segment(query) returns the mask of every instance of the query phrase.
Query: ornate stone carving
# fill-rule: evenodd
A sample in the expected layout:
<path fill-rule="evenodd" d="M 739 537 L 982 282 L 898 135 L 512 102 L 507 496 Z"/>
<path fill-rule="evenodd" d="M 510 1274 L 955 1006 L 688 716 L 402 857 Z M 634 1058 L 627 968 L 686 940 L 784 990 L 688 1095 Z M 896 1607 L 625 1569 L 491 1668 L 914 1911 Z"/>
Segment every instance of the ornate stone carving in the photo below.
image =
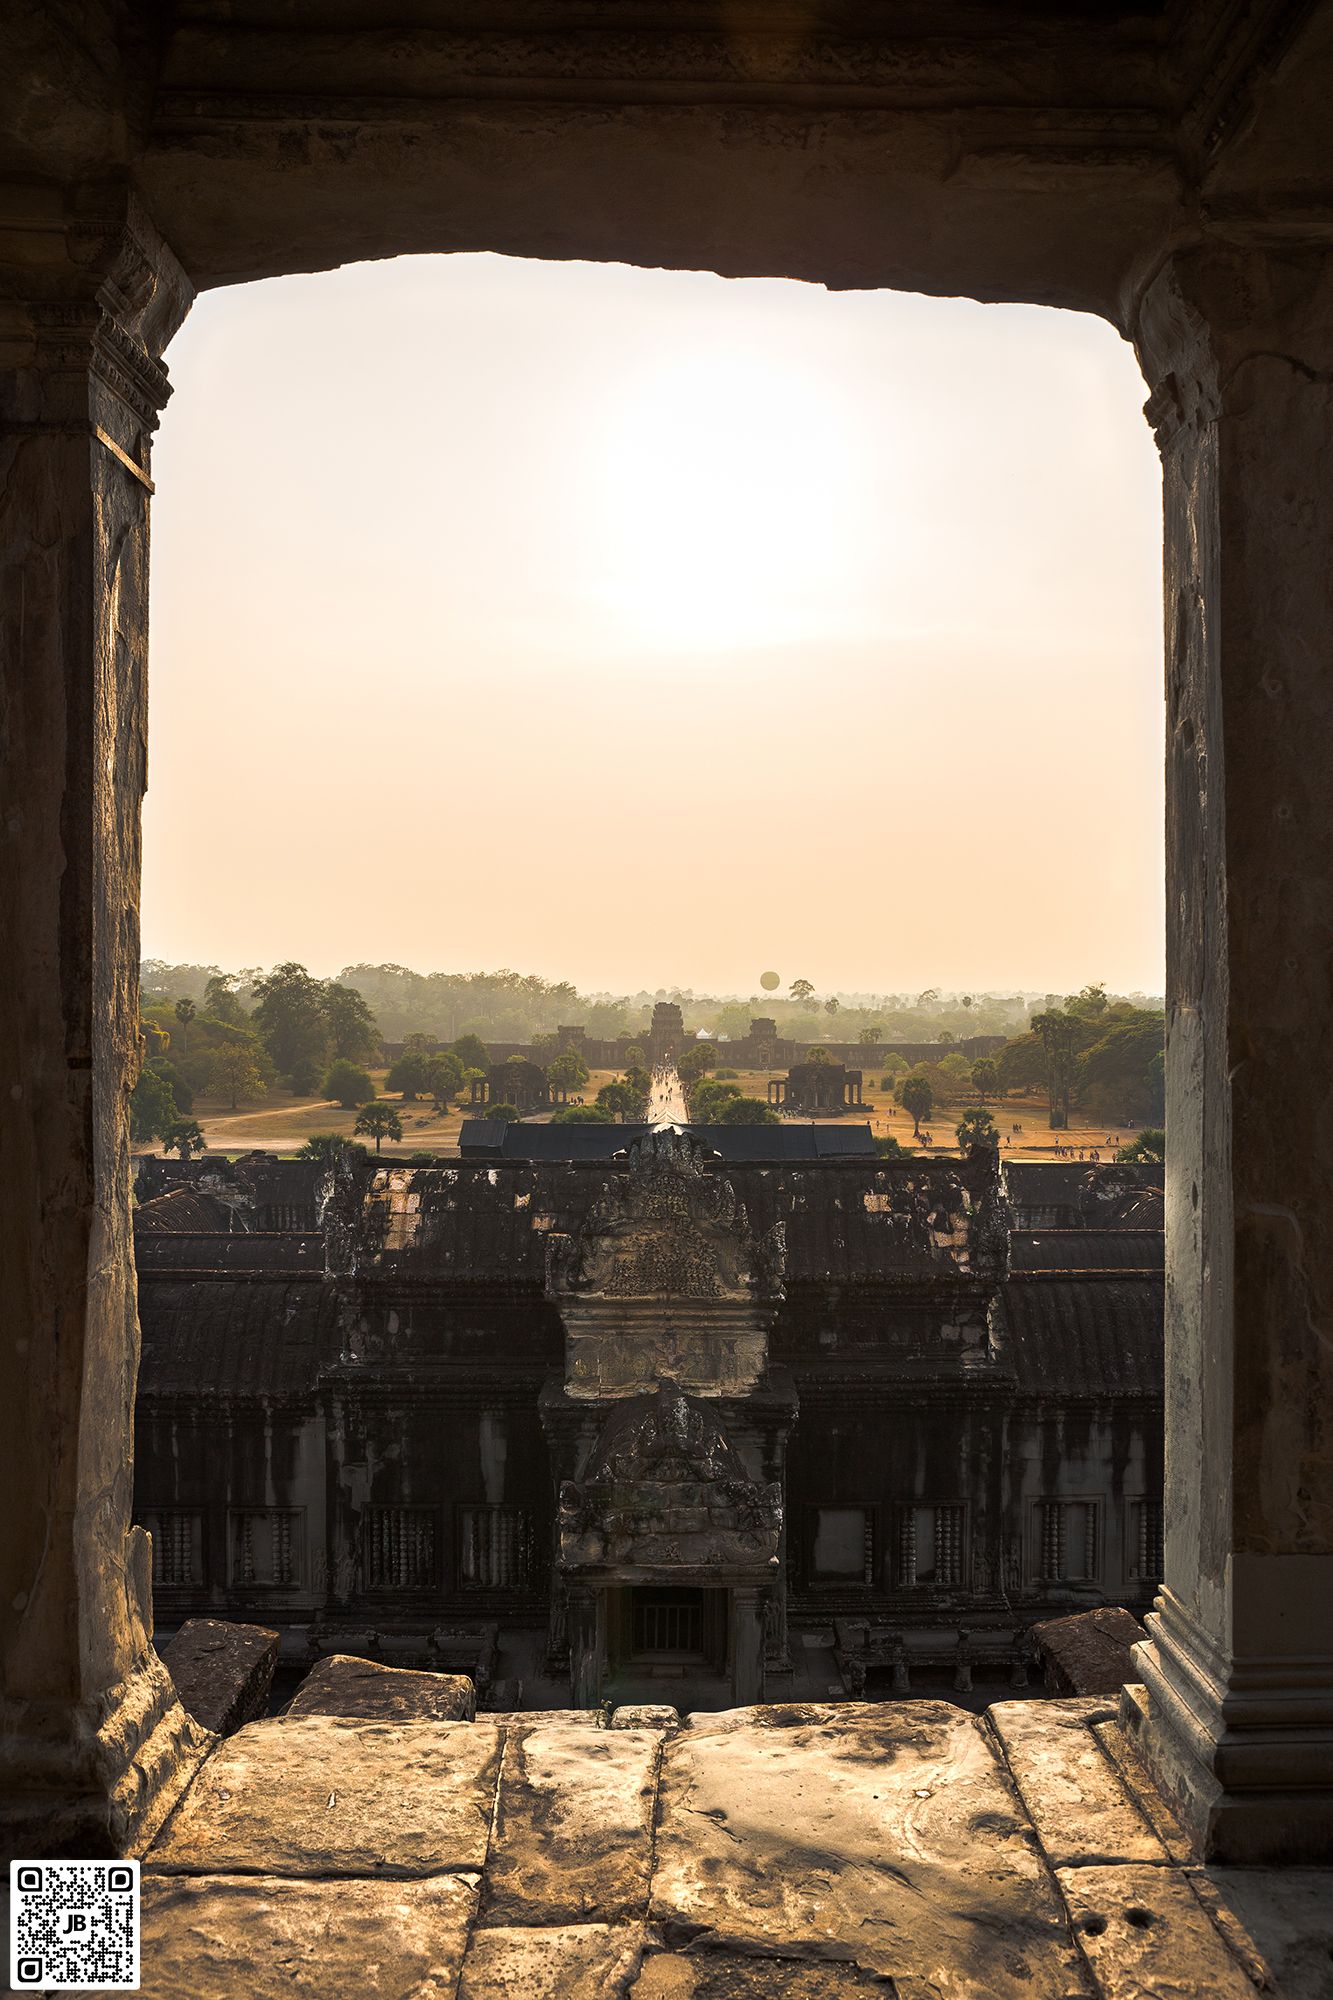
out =
<path fill-rule="evenodd" d="M 563 1481 L 559 1494 L 559 1559 L 562 1569 L 747 1571 L 768 1581 L 776 1576 L 782 1524 L 781 1483 L 752 1481 L 717 1419 L 669 1381 L 653 1395 L 621 1404 L 606 1424 L 580 1481 Z"/>
<path fill-rule="evenodd" d="M 547 1286 L 549 1294 L 614 1299 L 672 1298 L 738 1300 L 756 1295 L 781 1298 L 786 1249 L 782 1224 L 776 1224 L 760 1239 L 753 1238 L 746 1213 L 729 1179 L 706 1172 L 702 1150 L 683 1133 L 650 1134 L 630 1148 L 626 1173 L 603 1184 L 576 1238 L 552 1234 L 547 1243 Z"/>

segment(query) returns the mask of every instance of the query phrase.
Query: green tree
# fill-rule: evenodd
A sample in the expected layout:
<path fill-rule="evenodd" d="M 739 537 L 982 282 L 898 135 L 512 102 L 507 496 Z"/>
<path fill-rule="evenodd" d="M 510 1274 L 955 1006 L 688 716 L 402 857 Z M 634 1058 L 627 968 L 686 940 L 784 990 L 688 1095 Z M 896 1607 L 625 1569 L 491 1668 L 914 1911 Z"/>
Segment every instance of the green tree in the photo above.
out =
<path fill-rule="evenodd" d="M 920 1137 L 920 1122 L 923 1117 L 929 1117 L 933 1106 L 933 1094 L 930 1084 L 926 1079 L 915 1074 L 909 1074 L 899 1087 L 898 1098 L 903 1107 L 914 1120 L 914 1137 Z"/>
<path fill-rule="evenodd" d="M 892 1134 L 874 1138 L 874 1147 L 878 1157 L 890 1159 L 904 1157 L 913 1157 Z"/>
<path fill-rule="evenodd" d="M 162 1136 L 179 1118 L 179 1111 L 170 1083 L 156 1068 L 147 1064 L 142 1070 L 131 1095 L 130 1104 L 131 1137 L 136 1144 L 146 1144 Z"/>
<path fill-rule="evenodd" d="M 353 1128 L 357 1135 L 363 1134 L 374 1139 L 376 1156 L 380 1155 L 382 1140 L 387 1137 L 398 1143 L 402 1137 L 402 1124 L 397 1107 L 380 1098 L 364 1106 L 360 1111 Z"/>
<path fill-rule="evenodd" d="M 833 1061 L 828 1049 L 821 1045 L 815 1045 L 807 1048 L 805 1058 L 807 1063 L 821 1065 L 829 1065 Z"/>
<path fill-rule="evenodd" d="M 691 1123 L 710 1124 L 725 1122 L 725 1114 L 729 1105 L 741 1100 L 743 1094 L 739 1085 L 710 1078 L 701 1078 L 686 1095 Z"/>
<path fill-rule="evenodd" d="M 588 1067 L 582 1056 L 576 1050 L 568 1049 L 554 1056 L 547 1066 L 547 1077 L 549 1085 L 563 1099 L 582 1090 L 589 1081 Z"/>
<path fill-rule="evenodd" d="M 341 1134 L 311 1134 L 296 1156 L 301 1159 L 319 1162 L 329 1166 L 335 1166 L 345 1157 L 366 1157 L 366 1148 Z"/>
<path fill-rule="evenodd" d="M 257 1002 L 252 1018 L 276 1071 L 287 1079 L 294 1094 L 308 1094 L 318 1080 L 328 1045 L 328 1026 L 323 1001 L 323 986 L 297 962 L 285 962 L 254 983 Z"/>
<path fill-rule="evenodd" d="M 812 982 L 802 977 L 790 983 L 789 992 L 792 1000 L 801 1004 L 805 1004 L 813 997 L 816 990 Z"/>
<path fill-rule="evenodd" d="M 1062 1010 L 1048 1009 L 1032 1017 L 1032 1031 L 1039 1039 L 1044 1053 L 1049 1104 L 1049 1124 L 1052 1129 L 1062 1129 L 1068 1126 L 1078 1034 L 1078 1018 Z"/>
<path fill-rule="evenodd" d="M 998 1144 L 998 1134 L 993 1117 L 987 1109 L 974 1107 L 965 1111 L 956 1128 L 958 1147 L 965 1152 L 975 1146 L 982 1145 L 993 1148 Z"/>
<path fill-rule="evenodd" d="M 565 1105 L 553 1112 L 549 1122 L 553 1124 L 579 1124 L 612 1125 L 618 1121 L 612 1111 L 597 1104 L 589 1105 Z"/>
<path fill-rule="evenodd" d="M 170 1032 L 155 1021 L 141 1016 L 140 1023 L 140 1035 L 146 1047 L 146 1060 L 151 1063 L 166 1056 L 171 1040 Z"/>
<path fill-rule="evenodd" d="M 249 1099 L 266 1094 L 267 1086 L 256 1050 L 242 1041 L 223 1043 L 214 1050 L 209 1060 L 208 1086 L 211 1091 L 228 1098 L 231 1110 L 235 1111 L 241 1099 Z"/>
<path fill-rule="evenodd" d="M 359 991 L 336 981 L 325 981 L 321 989 L 321 1003 L 326 1025 L 328 1053 L 335 1058 L 363 1062 L 375 1056 L 379 1047 L 379 1035 L 374 1015 Z"/>
<path fill-rule="evenodd" d="M 203 1153 L 206 1149 L 206 1142 L 201 1126 L 193 1119 L 177 1119 L 161 1134 L 164 1151 L 176 1151 L 182 1161 L 187 1161 L 192 1155 Z"/>
<path fill-rule="evenodd" d="M 1040 1036 L 1031 1032 L 1008 1040 L 1000 1051 L 997 1061 L 998 1078 L 1001 1089 L 1006 1095 L 1021 1092 L 1025 1093 L 1042 1083 L 1047 1073 L 1047 1058 Z"/>
<path fill-rule="evenodd" d="M 1108 1010 L 1109 1003 L 1105 982 L 1097 982 L 1085 986 L 1080 992 L 1067 998 L 1064 1004 L 1066 1012 L 1085 1020 L 1098 1021 Z"/>
<path fill-rule="evenodd" d="M 452 1099 L 461 1091 L 465 1077 L 464 1064 L 452 1050 L 445 1050 L 429 1058 L 429 1063 L 427 1088 L 432 1098 L 437 1113 L 443 1115 Z"/>
<path fill-rule="evenodd" d="M 169 1086 L 179 1112 L 188 1114 L 193 1108 L 194 1092 L 190 1084 L 177 1066 L 170 1062 L 159 1061 L 153 1065 L 156 1072 Z"/>
<path fill-rule="evenodd" d="M 952 1051 L 935 1066 L 940 1096 L 955 1100 L 966 1093 L 972 1084 L 972 1067 L 965 1056 L 957 1051 Z"/>
<path fill-rule="evenodd" d="M 182 1054 L 188 1054 L 188 1031 L 190 1022 L 195 1018 L 196 1006 L 194 1000 L 186 996 L 177 1000 L 174 1009 L 175 1016 L 181 1025 L 182 1043 Z"/>
<path fill-rule="evenodd" d="M 984 1057 L 977 1060 L 972 1066 L 970 1074 L 971 1082 L 982 1105 L 986 1104 L 988 1097 L 994 1096 L 998 1083 L 998 1067 L 994 1060 Z"/>
<path fill-rule="evenodd" d="M 1164 1020 L 1160 1014 L 1135 1010 L 1120 1019 L 1109 1015 L 1095 1022 L 1099 1037 L 1080 1053 L 1077 1063 L 1077 1087 L 1079 1097 L 1114 1119 L 1159 1120 L 1164 1116 Z"/>
<path fill-rule="evenodd" d="M 323 1083 L 324 1097 L 337 1102 L 345 1109 L 355 1109 L 375 1098 L 375 1087 L 369 1073 L 351 1061 L 340 1057 L 331 1064 Z"/>
<path fill-rule="evenodd" d="M 208 978 L 205 988 L 203 1004 L 205 1017 L 234 1026 L 243 1026 L 248 1017 L 238 997 L 233 990 L 236 975 L 219 973 Z"/>
<path fill-rule="evenodd" d="M 485 1045 L 475 1033 L 468 1033 L 459 1037 L 451 1043 L 450 1047 L 464 1065 L 465 1069 L 474 1068 L 484 1073 L 490 1066 L 490 1057 Z"/>
<path fill-rule="evenodd" d="M 705 1040 L 693 1043 L 680 1057 L 676 1066 L 682 1084 L 687 1090 L 690 1084 L 699 1080 L 707 1072 L 717 1066 L 719 1058 L 717 1046 L 713 1042 Z"/>
<path fill-rule="evenodd" d="M 405 1101 L 411 1101 L 431 1088 L 432 1064 L 434 1059 L 418 1050 L 406 1051 L 388 1071 L 386 1088 L 400 1092 Z"/>
<path fill-rule="evenodd" d="M 631 1042 L 627 1046 L 624 1052 L 624 1061 L 627 1068 L 644 1068 L 647 1063 L 647 1051 L 641 1043 Z"/>
<path fill-rule="evenodd" d="M 781 1122 L 779 1114 L 766 1103 L 752 1097 L 738 1096 L 725 1105 L 716 1121 L 724 1125 L 765 1126 L 778 1126 Z"/>
<path fill-rule="evenodd" d="M 488 1121 L 498 1122 L 507 1125 L 521 1121 L 522 1115 L 517 1106 L 511 1102 L 505 1101 L 497 1104 L 488 1104 L 485 1109 L 485 1116 Z"/>
<path fill-rule="evenodd" d="M 1119 1149 L 1116 1155 L 1117 1160 L 1128 1163 L 1165 1163 L 1165 1132 L 1163 1128 L 1146 1128 L 1138 1134 L 1135 1140 Z"/>
<path fill-rule="evenodd" d="M 832 1017 L 837 1014 L 841 1004 L 835 996 L 830 996 L 824 1003 L 824 1011 Z"/>
<path fill-rule="evenodd" d="M 642 1108 L 642 1099 L 623 1078 L 610 1081 L 598 1090 L 596 1104 L 614 1115 L 622 1124 L 627 1119 L 635 1119 Z"/>
<path fill-rule="evenodd" d="M 883 1028 L 877 1024 L 871 1024 L 860 1031 L 859 1040 L 862 1045 L 873 1046 L 879 1043 L 883 1036 Z"/>

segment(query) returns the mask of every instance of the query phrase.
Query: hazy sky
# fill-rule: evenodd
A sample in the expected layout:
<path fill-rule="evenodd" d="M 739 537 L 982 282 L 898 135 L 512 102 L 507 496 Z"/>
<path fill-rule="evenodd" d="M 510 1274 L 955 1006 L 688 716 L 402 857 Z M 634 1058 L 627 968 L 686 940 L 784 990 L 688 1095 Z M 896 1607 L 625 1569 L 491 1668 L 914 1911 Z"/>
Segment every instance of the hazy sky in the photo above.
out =
<path fill-rule="evenodd" d="M 360 958 L 451 970 L 513 966 L 616 991 L 675 984 L 750 993 L 765 966 L 830 989 L 1070 988 L 1103 976 L 1116 988 L 1161 990 L 1163 908 L 1159 478 L 1133 353 L 1106 324 L 1075 314 L 684 273 L 461 256 L 368 264 L 205 295 L 167 355 L 175 388 L 155 450 L 150 787 L 145 808 L 144 952 L 239 967 L 296 957 L 323 973 Z"/>

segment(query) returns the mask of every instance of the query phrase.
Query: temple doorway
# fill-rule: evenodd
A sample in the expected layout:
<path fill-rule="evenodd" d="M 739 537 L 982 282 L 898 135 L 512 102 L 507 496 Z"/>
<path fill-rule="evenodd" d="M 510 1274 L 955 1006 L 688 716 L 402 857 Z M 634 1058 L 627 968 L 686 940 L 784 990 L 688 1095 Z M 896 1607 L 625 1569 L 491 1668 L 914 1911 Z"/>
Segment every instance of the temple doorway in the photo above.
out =
<path fill-rule="evenodd" d="M 668 1677 L 681 1674 L 725 1674 L 727 1665 L 728 1597 L 726 1590 L 684 1586 L 633 1586 L 614 1589 L 608 1595 L 608 1631 L 611 1669 L 624 1669 Z"/>

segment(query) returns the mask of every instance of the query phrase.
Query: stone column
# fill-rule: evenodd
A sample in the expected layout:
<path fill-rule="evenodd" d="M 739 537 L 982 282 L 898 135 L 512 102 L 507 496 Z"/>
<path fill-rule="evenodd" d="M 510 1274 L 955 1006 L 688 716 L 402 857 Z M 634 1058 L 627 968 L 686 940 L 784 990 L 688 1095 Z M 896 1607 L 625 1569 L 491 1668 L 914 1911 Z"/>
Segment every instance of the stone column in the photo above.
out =
<path fill-rule="evenodd" d="M 158 359 L 192 297 L 178 264 L 122 189 L 77 201 L 34 189 L 8 192 L 0 332 L 0 672 L 5 801 L 0 868 L 0 928 L 6 963 L 0 986 L 0 1152 L 6 1163 L 0 1226 L 5 1308 L 0 1377 L 5 1499 L 0 1551 L 4 1665 L 0 1728 L 0 1823 L 9 1852 L 109 1854 L 132 1847 L 202 1744 L 152 1648 L 149 1539 L 131 1524 L 133 1411 L 139 1336 L 129 1212 L 128 1096 L 138 1064 L 140 803 L 145 784 L 149 441 L 169 389 Z"/>
<path fill-rule="evenodd" d="M 764 1694 L 764 1626 L 760 1589 L 752 1586 L 736 1586 L 731 1592 L 731 1624 L 730 1641 L 733 1699 L 737 1707 L 762 1702 Z"/>
<path fill-rule="evenodd" d="M 574 1708 L 595 1708 L 601 1703 L 606 1671 L 605 1591 L 580 1584 L 571 1584 L 568 1594 L 568 1619 L 571 1701 Z"/>
<path fill-rule="evenodd" d="M 1207 1856 L 1240 1860 L 1328 1857 L 1333 1851 L 1333 1128 L 1325 1079 L 1333 971 L 1333 257 L 1326 249 L 1210 247 L 1183 254 L 1157 273 L 1139 306 L 1135 333 L 1165 474 L 1168 913 L 1168 1083 L 1165 1580 L 1136 1661 L 1146 1690 L 1127 1690 L 1123 1713 Z"/>

